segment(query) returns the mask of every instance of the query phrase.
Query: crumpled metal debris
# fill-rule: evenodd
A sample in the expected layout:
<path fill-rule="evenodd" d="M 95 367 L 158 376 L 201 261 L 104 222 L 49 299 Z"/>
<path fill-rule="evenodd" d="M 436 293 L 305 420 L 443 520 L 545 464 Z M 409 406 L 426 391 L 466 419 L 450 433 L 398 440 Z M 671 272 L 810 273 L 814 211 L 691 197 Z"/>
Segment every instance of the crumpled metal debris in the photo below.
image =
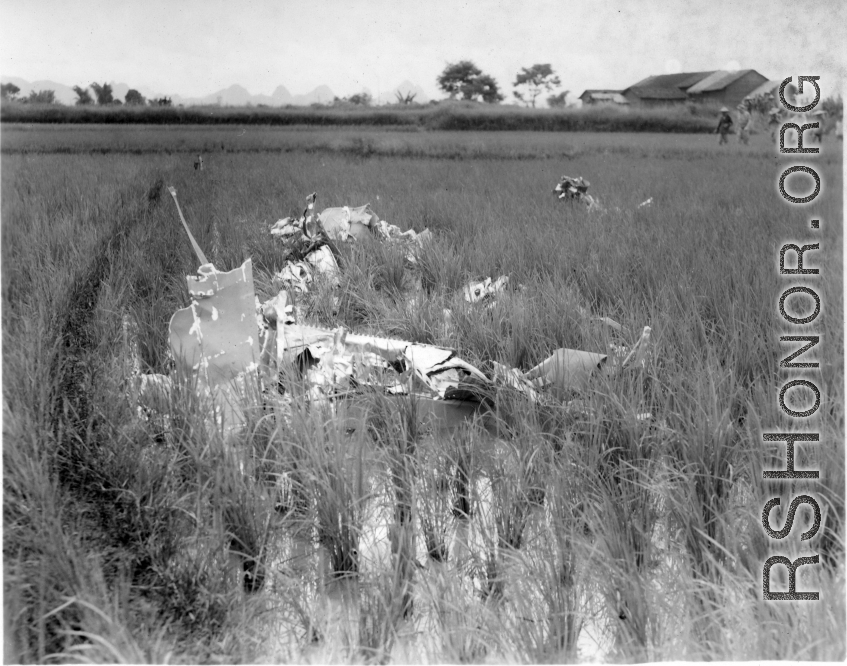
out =
<path fill-rule="evenodd" d="M 329 278 L 333 287 L 340 286 L 339 269 L 336 259 L 329 247 L 325 245 L 307 254 L 303 261 L 294 262 L 290 261 L 274 276 L 285 286 L 301 293 L 309 292 L 309 286 L 313 281 L 315 275 L 323 275 Z"/>
<path fill-rule="evenodd" d="M 491 276 L 482 281 L 469 283 L 463 288 L 463 292 L 465 300 L 470 303 L 474 303 L 487 302 L 493 304 L 496 295 L 502 292 L 509 285 L 509 277 L 504 275 L 492 281 Z"/>
<path fill-rule="evenodd" d="M 372 210 L 369 203 L 355 208 L 349 206 L 329 208 L 324 210 L 317 216 L 328 236 L 336 240 L 345 241 L 351 238 L 358 240 L 364 239 L 372 230 L 374 225 L 379 222 L 379 218 Z"/>
<path fill-rule="evenodd" d="M 464 399 L 473 393 L 466 384 L 472 378 L 488 384 L 488 379 L 481 371 L 457 357 L 453 350 L 395 339 L 349 333 L 342 328 L 332 330 L 304 325 L 284 326 L 284 362 L 293 367 L 306 367 L 305 377 L 323 388 L 324 396 L 339 395 L 355 387 L 368 386 L 381 389 L 392 395 L 417 393 L 436 399 Z"/>
<path fill-rule="evenodd" d="M 508 385 L 524 393 L 534 401 L 538 400 L 538 390 L 548 390 L 555 396 L 561 398 L 584 389 L 596 371 L 612 374 L 625 369 L 644 368 L 650 353 L 652 329 L 647 325 L 632 349 L 613 343 L 609 344 L 609 354 L 605 354 L 562 348 L 555 351 L 548 358 L 525 373 L 494 363 L 495 376 L 500 378 Z M 599 318 L 615 324 L 618 323 L 606 318 Z"/>
<path fill-rule="evenodd" d="M 285 243 L 293 260 L 308 259 L 307 255 L 317 249 L 323 244 L 320 240 L 348 242 L 357 240 L 361 241 L 370 235 L 384 242 L 409 244 L 405 257 L 411 263 L 416 263 L 417 257 L 416 250 L 432 237 L 431 232 L 427 229 L 419 233 L 411 229 L 405 231 L 380 219 L 367 203 L 358 207 L 347 206 L 327 208 L 318 214 L 314 214 L 317 193 L 312 193 L 307 199 L 307 207 L 299 219 L 288 217 L 280 220 L 271 226 L 270 233 Z"/>
<path fill-rule="evenodd" d="M 560 200 L 571 201 L 576 201 L 586 205 L 589 211 L 598 204 L 595 198 L 586 193 L 590 183 L 582 177 L 574 177 L 563 175 L 554 190 Z"/>
<path fill-rule="evenodd" d="M 458 357 L 453 350 L 426 344 L 349 332 L 342 327 L 330 329 L 294 323 L 286 290 L 256 307 L 249 260 L 237 270 L 222 274 L 210 266 L 201 267 L 200 278 L 187 278 L 196 302 L 174 314 L 171 325 L 171 347 L 178 362 L 197 375 L 201 389 L 215 396 L 216 416 L 234 427 L 244 422 L 238 407 L 237 385 L 233 390 L 233 380 L 243 380 L 247 372 L 259 368 L 263 378 L 276 389 L 281 372 L 297 370 L 307 385 L 307 398 L 317 405 L 360 394 L 366 389 L 379 391 L 389 396 L 412 395 L 427 401 L 444 402 L 437 416 L 453 423 L 472 414 L 497 386 L 511 387 L 537 403 L 546 394 L 556 398 L 570 398 L 584 390 L 596 371 L 612 372 L 645 366 L 650 346 L 651 327 L 645 327 L 638 342 L 631 349 L 610 344 L 609 355 L 562 348 L 526 373 L 492 361 L 492 378 Z M 146 405 L 159 408 L 170 393 L 170 378 L 163 376 L 151 376 L 141 387 Z"/>
<path fill-rule="evenodd" d="M 454 350 L 402 340 L 352 333 L 341 327 L 331 329 L 309 326 L 295 319 L 289 291 L 284 289 L 260 305 L 254 290 L 251 259 L 232 271 L 220 271 L 208 262 L 200 266 L 197 276 L 186 276 L 192 304 L 174 313 L 170 325 L 170 345 L 174 358 L 186 374 L 196 376 L 199 391 L 211 398 L 215 423 L 232 429 L 245 421 L 240 406 L 246 380 L 252 371 L 265 382 L 266 394 L 280 397 L 281 373 L 296 371 L 306 381 L 308 400 L 323 403 L 362 393 L 365 389 L 380 391 L 388 395 L 413 395 L 438 406 L 439 418 L 466 418 L 481 403 L 499 386 L 511 387 L 534 401 L 546 400 L 545 395 L 570 399 L 582 392 L 596 371 L 611 373 L 645 366 L 650 352 L 651 328 L 646 326 L 632 349 L 610 343 L 608 354 L 561 348 L 526 373 L 492 361 L 492 378 L 457 356 Z M 297 262 L 289 262 L 277 276 L 293 291 L 306 291 L 315 272 L 337 277 L 339 268 L 330 246 L 319 239 L 327 234 L 320 217 L 312 228 L 314 201 L 313 194 L 299 226 L 286 222 L 277 229 L 282 237 L 296 237 L 297 232 L 310 243 L 310 251 Z M 376 217 L 366 206 L 355 209 L 332 209 L 324 218 L 339 239 L 353 238 L 364 229 L 371 231 Z M 160 410 L 171 394 L 171 379 L 163 375 L 148 375 L 140 381 L 139 402 Z M 506 275 L 465 286 L 464 298 L 473 304 L 492 300 L 510 283 Z M 420 238 L 377 221 L 377 230 L 389 237 Z M 624 328 L 608 317 L 593 318 L 620 333 Z"/>

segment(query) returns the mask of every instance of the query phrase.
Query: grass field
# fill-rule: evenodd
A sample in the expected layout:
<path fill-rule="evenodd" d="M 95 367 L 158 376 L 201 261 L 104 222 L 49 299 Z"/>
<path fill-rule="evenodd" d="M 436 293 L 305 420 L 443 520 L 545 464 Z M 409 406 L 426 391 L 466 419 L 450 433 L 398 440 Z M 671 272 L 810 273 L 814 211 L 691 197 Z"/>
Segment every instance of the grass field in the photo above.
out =
<path fill-rule="evenodd" d="M 824 181 L 823 195 L 809 206 L 790 206 L 777 193 L 778 174 L 788 164 L 760 134 L 747 146 L 717 146 L 717 137 L 661 134 L 511 133 L 180 127 L 4 126 L 2 130 L 2 320 L 3 326 L 4 608 L 11 653 L 26 661 L 164 662 L 523 662 L 845 658 L 844 523 L 844 443 L 841 144 L 827 144 L 813 163 Z M 473 422 L 449 434 L 417 429 L 413 401 L 389 407 L 374 397 L 364 427 L 350 433 L 320 411 L 296 404 L 288 420 L 271 405 L 238 436 L 234 452 L 209 428 L 185 377 L 166 407 L 170 425 L 140 419 L 129 395 L 135 346 L 145 372 L 168 372 L 168 320 L 188 299 L 184 278 L 198 268 L 166 187 L 173 184 L 197 240 L 216 267 L 228 271 L 252 256 L 259 299 L 270 297 L 281 254 L 267 230 L 271 222 L 302 211 L 306 195 L 317 190 L 319 207 L 369 203 L 387 222 L 435 234 L 413 270 L 399 251 L 375 242 L 342 247 L 342 287 L 321 286 L 308 314 L 313 322 L 448 346 L 489 375 L 493 360 L 526 371 L 560 347 L 604 352 L 611 335 L 585 314 L 613 317 L 629 330 L 617 341 L 632 345 L 644 325 L 653 328 L 653 360 L 641 371 L 595 381 L 580 397 L 589 412 L 532 403 L 504 390 L 494 398 L 495 434 Z M 764 444 L 761 432 L 800 428 L 777 407 L 779 389 L 792 374 L 778 367 L 787 352 L 778 335 L 799 333 L 779 318 L 778 296 L 793 284 L 809 284 L 821 294 L 822 312 L 809 329 L 822 338 L 813 353 L 822 406 L 801 428 L 821 433 L 820 445 L 800 445 L 796 466 L 822 469 L 820 481 L 763 482 L 760 470 L 784 466 L 783 446 Z M 798 569 L 797 590 L 821 590 L 821 602 L 761 602 L 762 563 L 772 554 L 821 555 L 821 565 Z M 823 513 L 821 529 L 808 543 L 797 539 L 812 514 L 803 508 L 788 539 L 774 542 L 761 527 L 762 506 L 777 495 L 785 508 L 802 491 L 815 495 Z M 460 290 L 468 280 L 504 274 L 516 285 L 490 311 L 465 305 Z M 791 283 L 778 272 L 779 248 L 786 242 L 822 244 L 806 261 L 822 274 Z M 558 202 L 551 191 L 562 173 L 585 176 L 605 210 L 597 212 Z M 195 152 L 203 152 L 206 171 L 192 169 Z M 774 568 L 774 586 L 785 590 L 785 575 Z M 657 417 L 651 425 L 634 418 L 645 411 Z M 424 290 L 413 295 L 405 287 L 418 279 Z M 822 220 L 819 233 L 808 230 L 811 217 Z"/>

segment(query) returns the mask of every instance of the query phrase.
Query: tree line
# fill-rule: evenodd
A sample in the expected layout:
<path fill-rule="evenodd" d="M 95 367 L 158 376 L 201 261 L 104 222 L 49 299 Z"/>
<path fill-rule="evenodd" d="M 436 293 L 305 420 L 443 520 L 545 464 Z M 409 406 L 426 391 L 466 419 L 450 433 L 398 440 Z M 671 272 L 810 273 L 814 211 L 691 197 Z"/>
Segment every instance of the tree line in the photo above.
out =
<path fill-rule="evenodd" d="M 170 96 L 147 100 L 137 89 L 130 89 L 126 94 L 123 101 L 114 97 L 113 87 L 108 83 L 100 84 L 95 82 L 86 87 L 74 86 L 73 90 L 77 97 L 74 105 L 83 106 L 96 104 L 101 105 L 154 106 L 173 106 Z M 0 86 L 0 92 L 3 101 L 13 101 L 37 104 L 56 104 L 55 91 L 51 90 L 31 91 L 27 97 L 19 98 L 20 88 L 12 83 L 7 83 Z"/>
<path fill-rule="evenodd" d="M 483 73 L 472 61 L 465 60 L 448 64 L 437 79 L 438 87 L 453 99 L 459 97 L 464 100 L 477 101 L 494 104 L 501 102 L 505 99 L 499 88 L 497 81 L 490 75 Z M 549 63 L 539 63 L 528 67 L 523 67 L 517 74 L 513 86 L 513 96 L 527 106 L 535 108 L 537 98 L 545 92 L 550 92 L 561 86 L 561 82 Z M 566 90 L 558 94 L 547 96 L 548 105 L 552 107 L 565 107 L 565 98 L 570 91 Z"/>
<path fill-rule="evenodd" d="M 449 63 L 437 78 L 438 87 L 451 98 L 495 104 L 505 99 L 496 80 L 490 75 L 485 73 L 471 61 L 463 60 L 456 63 Z M 546 92 L 551 93 L 562 84 L 548 62 L 521 68 L 513 84 L 513 96 L 528 107 L 536 108 L 537 99 Z M 91 105 L 172 106 L 172 100 L 168 97 L 147 100 L 137 89 L 130 89 L 126 94 L 123 101 L 115 98 L 111 84 L 93 82 L 88 87 L 74 86 L 73 90 L 77 97 L 74 105 L 81 106 Z M 2 99 L 32 103 L 49 104 L 56 103 L 55 92 L 50 90 L 31 91 L 28 97 L 20 99 L 16 96 L 21 90 L 12 83 L 2 84 Z M 363 92 L 344 98 L 335 97 L 332 106 L 370 106 L 374 100 L 368 92 Z M 550 107 L 564 107 L 569 90 L 550 95 L 545 99 Z M 415 94 L 397 94 L 397 104 L 408 105 L 413 103 Z"/>
<path fill-rule="evenodd" d="M 471 61 L 464 60 L 448 64 L 437 79 L 438 87 L 451 98 L 495 104 L 501 102 L 505 99 L 496 80 L 490 75 L 485 73 Z M 520 69 L 516 76 L 513 94 L 515 98 L 529 107 L 535 108 L 537 98 L 545 92 L 550 92 L 561 86 L 561 82 L 549 63 L 541 63 Z M 361 92 L 345 98 L 334 97 L 332 106 L 369 106 L 374 102 L 369 92 Z M 566 105 L 566 96 L 570 91 L 566 90 L 557 94 L 548 96 L 547 100 L 549 107 L 562 107 Z M 398 105 L 408 105 L 414 103 L 415 93 L 404 94 L 395 93 Z"/>

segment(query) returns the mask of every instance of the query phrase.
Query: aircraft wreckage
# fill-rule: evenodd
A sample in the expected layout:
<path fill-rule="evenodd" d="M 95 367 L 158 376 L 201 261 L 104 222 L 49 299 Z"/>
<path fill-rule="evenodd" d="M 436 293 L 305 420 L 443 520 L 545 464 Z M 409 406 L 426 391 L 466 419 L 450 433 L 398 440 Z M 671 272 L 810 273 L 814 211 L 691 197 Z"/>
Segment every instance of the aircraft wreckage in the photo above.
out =
<path fill-rule="evenodd" d="M 286 263 L 276 276 L 285 286 L 272 298 L 261 304 L 255 293 L 251 259 L 231 271 L 220 271 L 207 261 L 185 222 L 173 188 L 169 188 L 188 236 L 201 263 L 196 275 L 186 277 L 191 304 L 174 312 L 169 325 L 169 344 L 179 375 L 192 378 L 198 394 L 207 399 L 216 424 L 226 431 L 242 426 L 245 419 L 241 406 L 245 393 L 258 382 L 265 400 L 280 400 L 284 395 L 281 377 L 295 377 L 305 384 L 304 398 L 311 404 L 333 405 L 375 392 L 390 398 L 409 395 L 416 399 L 420 415 L 439 427 L 452 427 L 481 410 L 497 388 L 511 388 L 534 402 L 564 400 L 584 388 L 595 373 L 614 373 L 644 366 L 651 349 L 651 329 L 646 325 L 632 349 L 612 344 L 608 354 L 563 348 L 555 350 L 546 360 L 525 372 L 492 361 L 492 377 L 458 357 L 454 350 L 426 344 L 309 325 L 291 302 L 293 293 L 307 293 L 317 274 L 339 285 L 339 269 L 333 249 L 335 242 L 355 242 L 369 235 L 387 243 L 403 244 L 407 260 L 414 265 L 417 250 L 432 237 L 430 232 L 404 231 L 379 219 L 369 206 L 329 208 L 315 215 L 315 193 L 308 198 L 308 207 L 298 219 L 285 218 L 272 225 L 269 233 L 279 241 Z M 162 410 L 174 385 L 170 375 L 139 375 L 137 395 L 141 408 Z M 507 275 L 467 285 L 463 291 L 467 303 L 491 305 L 509 282 Z M 619 333 L 623 327 L 607 317 L 594 317 Z"/>

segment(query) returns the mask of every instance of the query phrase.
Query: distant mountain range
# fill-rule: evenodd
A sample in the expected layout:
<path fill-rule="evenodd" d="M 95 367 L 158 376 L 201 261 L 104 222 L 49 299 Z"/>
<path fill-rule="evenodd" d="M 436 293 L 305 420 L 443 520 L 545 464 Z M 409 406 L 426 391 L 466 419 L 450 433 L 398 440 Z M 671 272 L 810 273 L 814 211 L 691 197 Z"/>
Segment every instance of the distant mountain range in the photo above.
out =
<path fill-rule="evenodd" d="M 282 85 L 278 86 L 271 95 L 252 94 L 242 86 L 235 84 L 229 87 L 202 97 L 183 97 L 177 94 L 169 95 L 174 105 L 211 105 L 240 106 L 264 104 L 270 106 L 301 105 L 305 106 L 315 103 L 331 103 L 336 96 L 328 86 L 320 85 L 307 94 L 292 94 Z M 19 77 L 3 76 L 0 81 L 13 84 L 20 88 L 19 97 L 27 97 L 31 91 L 53 90 L 57 101 L 63 104 L 73 105 L 77 98 L 72 87 L 49 80 L 28 81 Z M 374 101 L 378 104 L 393 103 L 397 101 L 397 95 L 415 94 L 414 101 L 418 103 L 425 103 L 429 100 L 422 88 L 408 81 L 404 81 L 390 91 L 381 93 Z M 124 83 L 111 82 L 114 98 L 123 101 L 130 86 Z M 166 96 L 145 87 L 136 87 L 138 91 L 148 99 Z M 373 95 L 372 91 L 365 89 L 369 94 Z"/>

